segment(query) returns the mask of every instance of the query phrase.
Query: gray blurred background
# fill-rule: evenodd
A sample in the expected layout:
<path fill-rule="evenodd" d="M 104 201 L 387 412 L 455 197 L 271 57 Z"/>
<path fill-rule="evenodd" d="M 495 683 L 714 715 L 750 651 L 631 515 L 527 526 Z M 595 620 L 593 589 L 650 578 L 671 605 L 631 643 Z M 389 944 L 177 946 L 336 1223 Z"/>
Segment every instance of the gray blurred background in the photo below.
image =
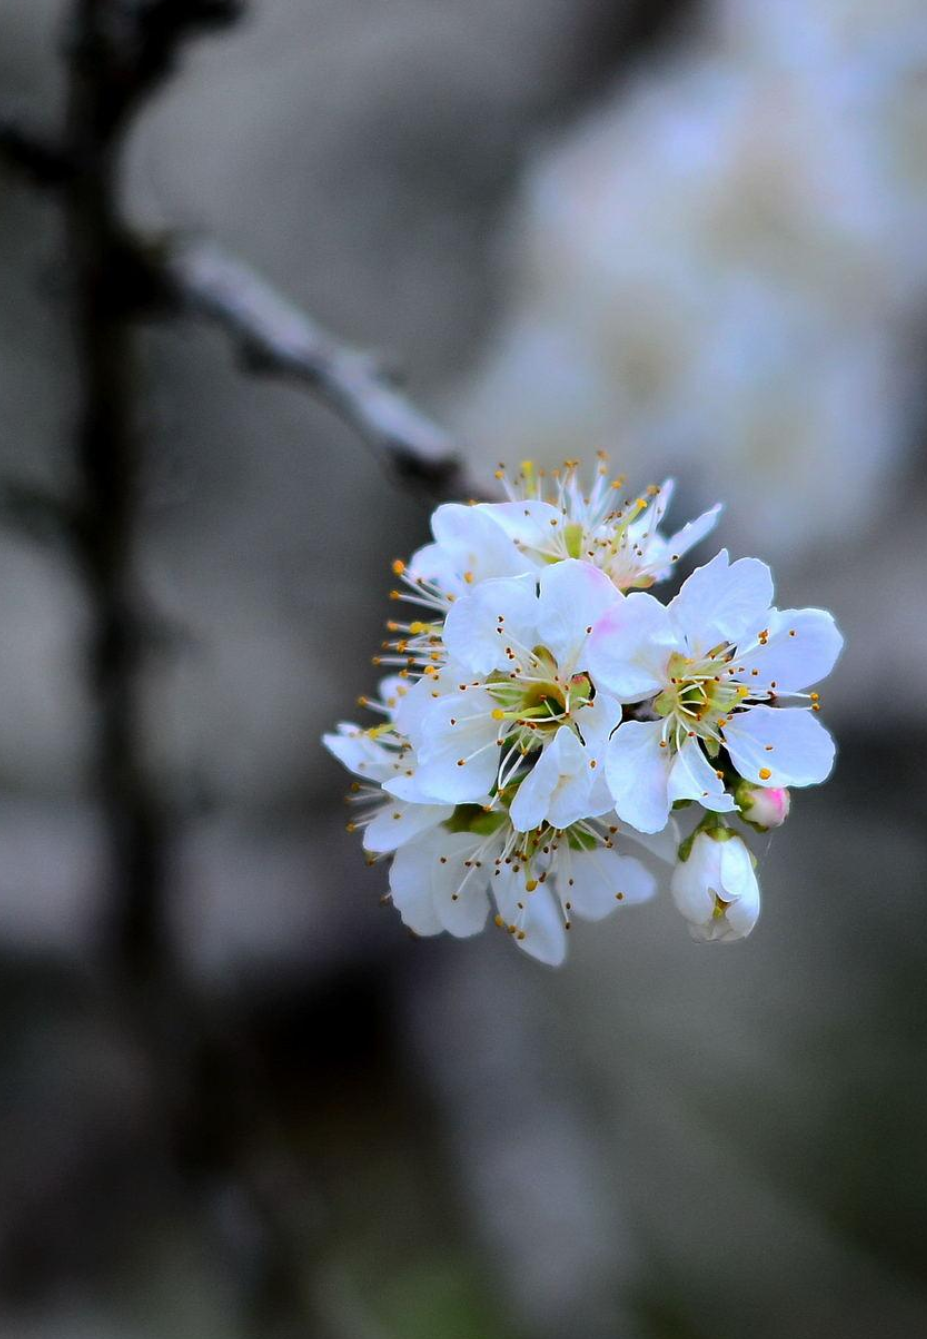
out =
<path fill-rule="evenodd" d="M 927 949 L 924 936 L 927 611 L 927 477 L 923 455 L 927 264 L 927 11 L 907 0 L 256 0 L 240 25 L 196 43 L 132 132 L 123 180 L 125 212 L 141 227 L 205 231 L 228 245 L 331 329 L 404 369 L 409 392 L 460 436 L 475 474 L 531 453 L 548 462 L 605 448 L 637 484 L 677 475 L 679 522 L 720 498 L 719 542 L 773 561 L 781 603 L 832 607 L 849 643 L 823 704 L 841 751 L 828 787 L 801 795 L 762 863 L 763 918 L 747 943 L 697 948 L 667 900 L 576 936 L 564 970 L 546 972 L 493 934 L 470 942 L 412 941 L 378 899 L 386 885 L 342 828 L 344 777 L 317 740 L 370 687 L 393 559 L 425 540 L 428 508 L 388 480 L 354 434 L 300 390 L 243 376 L 220 334 L 172 320 L 144 329 L 139 407 L 147 462 L 138 562 L 146 597 L 177 632 L 150 662 L 144 682 L 146 764 L 170 803 L 170 926 L 186 984 L 221 1042 L 224 1070 L 199 1081 L 195 1135 L 178 1141 L 166 1113 L 189 1078 L 182 1028 L 154 1060 L 143 1026 L 99 986 L 102 824 L 87 783 L 95 726 L 82 664 L 88 614 L 80 581 L 62 547 L 0 530 L 0 1334 L 16 1339 L 146 1339 L 316 1335 L 338 1339 L 831 1339 L 907 1339 L 927 1332 Z M 60 490 L 70 476 L 76 377 L 62 300 L 66 279 L 57 206 L 0 167 L 0 440 L 3 482 Z M 0 8 L 0 93 L 51 126 L 61 111 L 62 0 L 4 0 Z"/>

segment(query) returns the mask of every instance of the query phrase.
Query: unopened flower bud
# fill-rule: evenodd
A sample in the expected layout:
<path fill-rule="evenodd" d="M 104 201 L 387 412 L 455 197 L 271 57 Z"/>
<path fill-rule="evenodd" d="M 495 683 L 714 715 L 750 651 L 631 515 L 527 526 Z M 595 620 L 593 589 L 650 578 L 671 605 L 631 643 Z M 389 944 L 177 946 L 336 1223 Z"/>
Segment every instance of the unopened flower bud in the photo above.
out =
<path fill-rule="evenodd" d="M 675 904 L 688 922 L 693 938 L 704 941 L 728 941 L 746 937 L 754 927 L 759 914 L 760 894 L 751 854 L 741 838 L 724 828 L 707 831 L 696 831 L 686 858 L 677 863 L 671 886 Z"/>
<path fill-rule="evenodd" d="M 785 822 L 790 810 L 790 791 L 784 787 L 761 787 L 742 780 L 735 791 L 735 799 L 746 821 L 756 827 L 764 830 L 780 826 Z"/>

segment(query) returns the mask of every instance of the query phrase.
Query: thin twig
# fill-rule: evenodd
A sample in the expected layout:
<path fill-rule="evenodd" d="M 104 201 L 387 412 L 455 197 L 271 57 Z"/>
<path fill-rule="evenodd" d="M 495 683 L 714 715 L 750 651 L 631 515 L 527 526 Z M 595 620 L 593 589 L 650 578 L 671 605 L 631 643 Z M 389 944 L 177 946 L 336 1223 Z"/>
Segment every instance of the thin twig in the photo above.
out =
<path fill-rule="evenodd" d="M 331 407 L 363 437 L 399 479 L 437 497 L 466 498 L 483 495 L 486 489 L 468 479 L 448 433 L 423 413 L 392 384 L 388 374 L 375 358 L 338 341 L 243 263 L 210 240 L 168 244 L 162 255 L 159 271 L 167 293 L 180 308 L 216 324 L 232 338 L 247 369 L 304 384 Z"/>
<path fill-rule="evenodd" d="M 109 240 L 110 278 L 127 305 L 139 314 L 155 306 L 209 321 L 227 333 L 249 373 L 273 376 L 305 387 L 359 433 L 396 481 L 431 498 L 470 499 L 492 496 L 486 485 L 468 474 L 449 434 L 405 395 L 379 359 L 336 338 L 238 258 L 209 239 L 152 241 L 115 228 Z M 0 156 L 29 175 L 37 185 L 56 188 L 66 184 L 70 175 L 67 157 L 20 122 L 0 117 Z"/>

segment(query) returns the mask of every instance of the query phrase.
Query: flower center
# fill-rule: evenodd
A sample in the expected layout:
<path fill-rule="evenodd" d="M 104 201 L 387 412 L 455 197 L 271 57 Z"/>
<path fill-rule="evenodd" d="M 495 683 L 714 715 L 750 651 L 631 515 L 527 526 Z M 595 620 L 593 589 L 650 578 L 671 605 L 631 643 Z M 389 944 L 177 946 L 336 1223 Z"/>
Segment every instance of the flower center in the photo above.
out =
<path fill-rule="evenodd" d="M 593 692 L 591 682 L 585 674 L 576 675 L 565 681 L 559 677 L 556 664 L 550 654 L 542 648 L 535 648 L 534 655 L 537 667 L 534 676 L 514 679 L 501 673 L 490 676 L 486 686 L 499 705 L 493 712 L 494 719 L 516 723 L 512 739 L 524 751 L 531 751 L 543 742 L 538 736 L 553 733 L 563 724 L 571 725 L 576 712 L 591 703 Z"/>
<path fill-rule="evenodd" d="M 668 663 L 668 685 L 654 700 L 654 709 L 661 717 L 674 718 L 677 725 L 686 731 L 708 738 L 716 738 L 716 730 L 749 693 L 744 686 L 730 682 L 733 649 L 724 643 L 701 658 L 689 658 L 675 652 Z"/>

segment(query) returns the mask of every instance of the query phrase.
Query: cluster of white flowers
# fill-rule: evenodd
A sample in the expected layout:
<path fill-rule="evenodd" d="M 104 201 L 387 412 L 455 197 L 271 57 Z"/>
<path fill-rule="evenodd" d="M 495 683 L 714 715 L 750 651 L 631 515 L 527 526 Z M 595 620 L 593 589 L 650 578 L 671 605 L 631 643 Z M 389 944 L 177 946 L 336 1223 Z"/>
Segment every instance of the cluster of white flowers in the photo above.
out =
<path fill-rule="evenodd" d="M 669 537 L 659 530 L 673 489 L 669 482 L 628 498 L 602 461 L 591 489 L 584 491 L 575 461 L 547 475 L 526 461 L 513 484 L 499 471 L 509 502 L 439 506 L 432 519 L 433 542 L 393 567 L 402 584 L 391 596 L 414 606 L 417 619 L 387 624 L 391 636 L 374 662 L 397 671 L 381 683 L 378 700 L 360 699 L 382 718 L 368 729 L 344 722 L 324 742 L 356 777 L 351 796 L 362 812 L 348 828 L 361 830 L 370 860 L 391 854 L 390 898 L 416 934 L 472 935 L 483 927 L 494 904 L 496 921 L 522 950 L 551 965 L 562 962 L 573 918 L 595 919 L 654 894 L 657 881 L 634 847 L 676 863 L 672 893 L 695 938 L 726 941 L 749 934 L 760 910 L 754 858 L 725 815 L 762 831 L 784 821 L 791 787 L 821 783 L 833 767 L 834 743 L 817 719 L 818 694 L 807 690 L 829 673 L 843 642 L 830 614 L 818 609 L 776 610 L 770 569 L 752 557 L 731 562 L 725 549 L 691 575 L 666 605 L 649 592 L 714 527 L 717 506 Z M 687 810 L 697 820 L 681 842 L 675 811 Z"/>

